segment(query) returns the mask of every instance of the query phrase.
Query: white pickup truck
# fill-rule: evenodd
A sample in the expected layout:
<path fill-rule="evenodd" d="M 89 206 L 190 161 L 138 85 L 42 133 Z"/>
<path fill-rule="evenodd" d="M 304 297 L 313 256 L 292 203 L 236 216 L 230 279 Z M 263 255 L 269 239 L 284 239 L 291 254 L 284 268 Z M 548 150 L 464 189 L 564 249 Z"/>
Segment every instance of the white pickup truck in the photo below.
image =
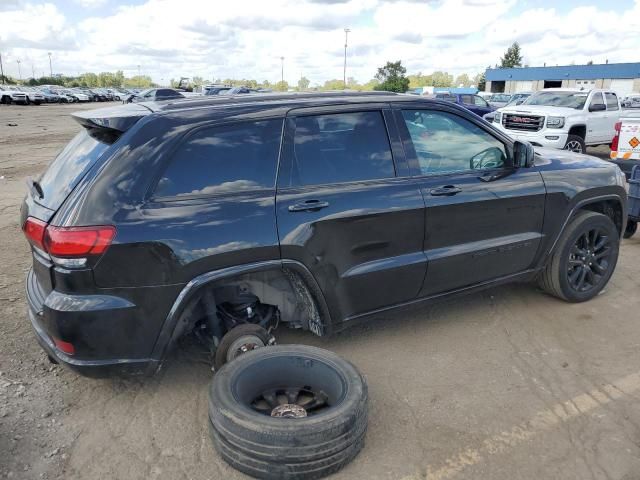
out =
<path fill-rule="evenodd" d="M 494 125 L 515 139 L 528 141 L 536 146 L 570 150 L 579 153 L 585 153 L 586 147 L 611 143 L 621 111 L 620 102 L 615 92 L 604 89 L 583 90 L 560 88 L 540 90 L 532 95 L 520 105 L 498 109 L 494 117 Z"/>
<path fill-rule="evenodd" d="M 634 166 L 640 165 L 640 111 L 628 110 L 623 111 L 618 123 L 615 126 L 615 135 L 611 143 L 611 150 L 610 155 L 611 161 L 619 166 L 628 178 Z"/>

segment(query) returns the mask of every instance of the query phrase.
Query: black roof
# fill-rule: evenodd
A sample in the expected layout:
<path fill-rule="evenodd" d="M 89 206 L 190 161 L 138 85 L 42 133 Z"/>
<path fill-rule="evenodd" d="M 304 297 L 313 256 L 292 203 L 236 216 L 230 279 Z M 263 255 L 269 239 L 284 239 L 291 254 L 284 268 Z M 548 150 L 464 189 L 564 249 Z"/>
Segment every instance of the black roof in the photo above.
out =
<path fill-rule="evenodd" d="M 142 102 L 73 113 L 73 118 L 86 128 L 110 129 L 124 132 L 141 118 L 153 114 L 164 116 L 174 116 L 196 120 L 203 118 L 227 117 L 231 115 L 242 114 L 281 115 L 294 108 L 365 103 L 383 103 L 403 101 L 435 101 L 424 97 L 386 92 L 341 92 L 267 93 L 249 94 L 229 96 L 209 96 L 178 98 L 164 101 Z"/>
<path fill-rule="evenodd" d="M 218 107 L 234 105 L 245 106 L 253 105 L 266 107 L 287 106 L 291 108 L 297 106 L 344 103 L 381 102 L 396 101 L 404 97 L 409 97 L 415 101 L 416 96 L 409 96 L 388 92 L 363 92 L 336 91 L 332 92 L 311 92 L 261 93 L 230 96 L 212 96 L 190 97 L 158 102 L 148 102 L 142 103 L 154 112 L 164 112 L 211 107 Z"/>

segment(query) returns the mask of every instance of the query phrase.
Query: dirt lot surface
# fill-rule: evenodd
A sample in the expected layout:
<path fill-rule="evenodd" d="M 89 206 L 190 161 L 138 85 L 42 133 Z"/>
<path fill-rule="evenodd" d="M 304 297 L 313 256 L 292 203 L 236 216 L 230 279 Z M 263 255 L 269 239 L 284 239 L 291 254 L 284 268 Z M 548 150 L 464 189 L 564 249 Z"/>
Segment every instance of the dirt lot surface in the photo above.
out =
<path fill-rule="evenodd" d="M 606 292 L 588 304 L 570 305 L 544 295 L 528 284 L 503 287 L 353 329 L 332 339 L 321 339 L 301 332 L 283 332 L 278 341 L 314 344 L 336 351 L 358 365 L 370 384 L 370 428 L 362 454 L 335 478 L 419 480 L 462 479 L 640 479 L 640 235 L 623 243 L 618 268 Z M 25 191 L 25 177 L 38 174 L 79 128 L 67 115 L 81 106 L 0 107 L 0 478 L 29 479 L 238 479 L 244 477 L 224 464 L 213 451 L 207 432 L 207 387 L 212 374 L 195 346 L 187 344 L 177 350 L 165 368 L 153 378 L 132 380 L 91 380 L 49 363 L 35 341 L 26 315 L 23 280 L 30 263 L 29 251 L 18 226 L 18 209 Z M 592 151 L 606 158 L 606 148 Z"/>

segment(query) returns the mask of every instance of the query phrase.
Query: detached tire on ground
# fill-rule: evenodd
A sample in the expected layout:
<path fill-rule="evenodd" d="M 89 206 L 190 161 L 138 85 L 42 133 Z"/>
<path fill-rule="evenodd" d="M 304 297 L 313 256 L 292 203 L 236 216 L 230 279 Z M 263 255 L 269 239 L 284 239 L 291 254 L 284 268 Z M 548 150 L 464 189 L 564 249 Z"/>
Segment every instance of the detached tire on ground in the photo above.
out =
<path fill-rule="evenodd" d="M 253 477 L 265 479 L 317 479 L 336 472 L 352 460 L 363 447 L 367 424 L 367 410 L 368 392 L 365 380 L 352 364 L 331 352 L 313 347 L 297 345 L 285 345 L 262 348 L 244 354 L 226 365 L 215 375 L 210 388 L 209 405 L 210 431 L 214 446 L 225 461 L 235 468 Z"/>
<path fill-rule="evenodd" d="M 580 211 L 572 218 L 559 239 L 555 250 L 538 279 L 540 287 L 548 293 L 569 302 L 583 302 L 595 297 L 606 285 L 614 271 L 617 262 L 619 250 L 619 235 L 616 226 L 608 216 L 590 211 Z"/>

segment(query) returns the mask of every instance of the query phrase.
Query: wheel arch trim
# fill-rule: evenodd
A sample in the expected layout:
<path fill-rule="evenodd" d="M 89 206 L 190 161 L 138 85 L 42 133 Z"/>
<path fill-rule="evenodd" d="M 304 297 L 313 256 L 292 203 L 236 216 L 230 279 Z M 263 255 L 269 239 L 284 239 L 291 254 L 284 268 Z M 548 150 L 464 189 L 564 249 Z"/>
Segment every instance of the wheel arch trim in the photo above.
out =
<path fill-rule="evenodd" d="M 297 261 L 288 259 L 257 262 L 224 268 L 206 272 L 194 278 L 185 285 L 176 298 L 161 328 L 150 358 L 157 360 L 162 360 L 171 344 L 175 340 L 174 333 L 177 329 L 180 317 L 191 300 L 206 286 L 224 279 L 230 279 L 244 274 L 272 270 L 277 270 L 281 271 L 290 270 L 299 275 L 302 279 L 304 286 L 314 301 L 322 322 L 319 332 L 311 329 L 316 335 L 325 335 L 332 332 L 332 322 L 330 312 L 323 294 L 315 278 L 305 265 Z"/>
<path fill-rule="evenodd" d="M 623 198 L 623 197 L 616 193 L 587 198 L 577 202 L 571 209 L 566 217 L 562 226 L 556 235 L 552 244 L 546 253 L 547 256 L 551 255 L 555 250 L 560 238 L 566 229 L 570 221 L 574 216 L 576 212 L 586 206 L 599 203 L 605 201 L 612 200 L 619 203 L 622 211 L 623 221 L 626 217 L 626 203 Z"/>

